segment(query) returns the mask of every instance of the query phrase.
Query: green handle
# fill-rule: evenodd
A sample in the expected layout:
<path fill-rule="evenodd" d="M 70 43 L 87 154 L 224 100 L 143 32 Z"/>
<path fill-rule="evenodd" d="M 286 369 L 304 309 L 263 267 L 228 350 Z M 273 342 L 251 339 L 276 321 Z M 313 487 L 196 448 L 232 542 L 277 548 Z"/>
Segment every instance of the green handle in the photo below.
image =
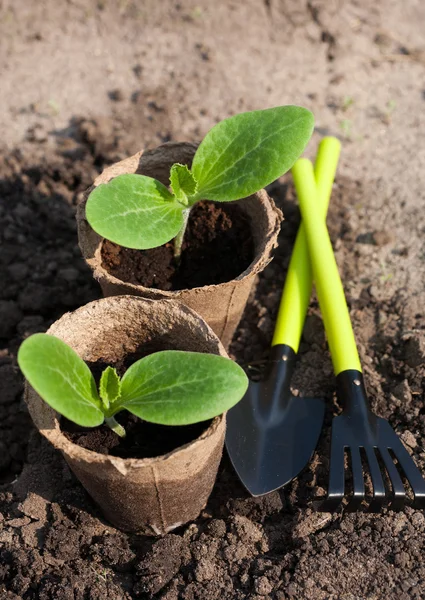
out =
<path fill-rule="evenodd" d="M 343 371 L 351 369 L 361 371 L 361 367 L 348 309 L 343 288 L 327 228 L 317 202 L 317 191 L 312 163 L 308 159 L 302 158 L 297 161 L 292 169 L 292 173 L 298 197 L 308 245 L 310 258 L 318 297 L 327 336 L 335 373 L 336 376 Z"/>
<path fill-rule="evenodd" d="M 307 242 L 303 223 L 301 222 L 294 246 L 281 299 L 272 342 L 272 346 L 283 344 L 290 346 L 297 354 L 312 289 L 312 274 Z M 326 137 L 321 142 L 319 146 L 315 164 L 315 176 L 317 187 L 317 204 L 323 221 L 326 216 L 339 157 L 341 144 L 335 137 Z"/>

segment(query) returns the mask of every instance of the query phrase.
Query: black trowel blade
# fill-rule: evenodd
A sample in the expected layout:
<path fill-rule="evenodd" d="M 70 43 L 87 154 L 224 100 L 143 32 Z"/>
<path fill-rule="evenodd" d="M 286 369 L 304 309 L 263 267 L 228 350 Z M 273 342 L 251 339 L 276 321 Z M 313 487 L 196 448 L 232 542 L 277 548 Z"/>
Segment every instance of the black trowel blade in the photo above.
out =
<path fill-rule="evenodd" d="M 243 484 L 253 496 L 260 496 L 273 491 L 287 484 L 300 473 L 310 460 L 318 442 L 324 418 L 325 406 L 323 399 L 296 397 L 291 395 L 288 381 L 292 372 L 291 357 L 286 357 L 285 362 L 275 361 L 266 380 L 261 382 L 251 382 L 243 399 L 228 412 L 227 419 L 226 447 L 232 463 Z"/>

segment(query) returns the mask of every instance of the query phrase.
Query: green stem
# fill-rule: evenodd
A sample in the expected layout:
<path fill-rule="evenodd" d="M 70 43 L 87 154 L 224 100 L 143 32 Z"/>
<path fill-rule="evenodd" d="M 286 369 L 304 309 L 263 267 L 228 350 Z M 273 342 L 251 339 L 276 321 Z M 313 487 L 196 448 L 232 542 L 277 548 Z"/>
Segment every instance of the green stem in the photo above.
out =
<path fill-rule="evenodd" d="M 180 262 L 183 241 L 184 237 L 187 227 L 191 208 L 188 208 L 183 211 L 183 217 L 184 219 L 183 226 L 174 239 L 174 257 L 177 262 Z"/>
<path fill-rule="evenodd" d="M 125 429 L 116 421 L 114 417 L 107 417 L 109 418 L 105 418 L 105 421 L 108 426 L 119 436 L 124 438 L 126 435 Z"/>

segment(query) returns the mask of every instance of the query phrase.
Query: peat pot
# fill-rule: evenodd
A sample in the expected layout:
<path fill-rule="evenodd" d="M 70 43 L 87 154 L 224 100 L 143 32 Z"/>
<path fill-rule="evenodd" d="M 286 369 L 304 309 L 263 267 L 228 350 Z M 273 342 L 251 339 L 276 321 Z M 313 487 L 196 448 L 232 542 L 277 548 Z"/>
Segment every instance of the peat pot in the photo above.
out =
<path fill-rule="evenodd" d="M 192 308 L 205 319 L 227 348 L 243 313 L 250 291 L 257 274 L 263 270 L 270 261 L 273 248 L 277 245 L 277 239 L 282 218 L 282 214 L 264 189 L 237 203 L 248 217 L 254 248 L 254 257 L 248 268 L 232 280 L 224 283 L 171 291 L 164 291 L 132 283 L 119 279 L 106 270 L 102 261 L 102 246 L 104 239 L 94 232 L 85 218 L 85 207 L 88 196 L 95 187 L 121 174 L 136 173 L 156 178 L 165 185 L 169 186 L 169 174 L 171 165 L 177 163 L 190 165 L 198 144 L 186 143 L 166 143 L 153 150 L 141 151 L 133 156 L 106 168 L 86 193 L 79 204 L 77 214 L 79 243 L 84 257 L 100 284 L 105 296 L 128 294 L 154 299 L 175 299 Z"/>
<path fill-rule="evenodd" d="M 111 456 L 91 451 L 71 442 L 61 431 L 59 415 L 44 402 L 27 383 L 25 396 L 32 419 L 39 430 L 64 456 L 69 466 L 112 524 L 121 529 L 151 535 L 163 534 L 197 517 L 206 504 L 214 484 L 223 449 L 225 430 L 225 414 L 205 423 L 205 430 L 193 441 L 161 456 L 140 459 Z M 174 349 L 209 353 L 227 356 L 221 342 L 200 316 L 185 306 L 170 300 L 154 301 L 133 296 L 121 296 L 97 300 L 63 316 L 51 326 L 48 332 L 69 344 L 85 361 L 115 364 L 128 356 L 147 348 L 151 351 Z"/>

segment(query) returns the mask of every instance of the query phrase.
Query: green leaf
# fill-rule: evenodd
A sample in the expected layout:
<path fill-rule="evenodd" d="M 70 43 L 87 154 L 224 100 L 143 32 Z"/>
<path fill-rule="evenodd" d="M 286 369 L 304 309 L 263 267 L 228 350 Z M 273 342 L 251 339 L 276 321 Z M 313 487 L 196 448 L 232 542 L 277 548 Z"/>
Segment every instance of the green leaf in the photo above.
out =
<path fill-rule="evenodd" d="M 136 362 L 127 370 L 122 379 L 121 397 L 117 403 L 117 411 L 123 408 L 143 419 L 150 422 L 167 425 L 184 425 L 206 420 L 216 416 L 229 409 L 243 397 L 248 385 L 248 380 L 242 368 L 229 359 L 216 355 L 178 351 L 161 351 L 148 356 Z"/>
<path fill-rule="evenodd" d="M 173 192 L 178 201 L 187 206 L 188 204 L 188 196 L 191 196 L 195 194 L 197 187 L 197 183 L 187 166 L 176 163 L 171 167 L 170 174 L 170 181 Z"/>
<path fill-rule="evenodd" d="M 249 196 L 273 181 L 289 170 L 303 151 L 313 133 L 314 121 L 312 113 L 306 109 L 294 105 L 243 113 L 224 120 L 212 128 L 200 144 L 193 159 L 192 172 L 198 184 L 196 199 L 206 199 L 220 201 L 231 201 Z"/>
<path fill-rule="evenodd" d="M 82 426 L 91 427 L 97 426 L 103 423 L 104 418 L 94 379 L 89 368 L 76 352 L 61 340 L 48 334 L 37 333 L 27 338 L 20 346 L 17 359 L 22 372 L 35 391 L 55 410 L 70 420 Z"/>
<path fill-rule="evenodd" d="M 146 249 L 160 246 L 175 237 L 183 225 L 183 212 L 184 208 L 160 182 L 152 178 L 135 174 L 125 174 L 117 177 L 106 184 L 101 184 L 91 192 L 86 205 L 86 218 L 94 230 L 100 235 L 113 242 L 125 247 L 137 249 Z"/>
<path fill-rule="evenodd" d="M 107 409 L 109 408 L 112 403 L 120 397 L 121 391 L 121 382 L 119 377 L 115 368 L 108 366 L 103 372 L 101 376 L 99 387 L 99 391 L 101 399 Z"/>

